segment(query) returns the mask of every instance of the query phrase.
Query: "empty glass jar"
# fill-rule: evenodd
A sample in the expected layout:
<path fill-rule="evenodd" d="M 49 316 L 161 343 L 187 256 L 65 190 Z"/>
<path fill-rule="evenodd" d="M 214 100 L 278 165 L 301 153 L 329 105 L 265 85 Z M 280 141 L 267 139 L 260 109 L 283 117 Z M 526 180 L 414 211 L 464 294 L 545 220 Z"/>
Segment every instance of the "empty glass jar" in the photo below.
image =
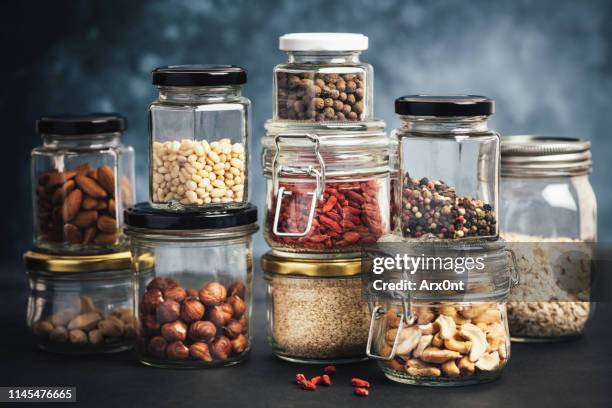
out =
<path fill-rule="evenodd" d="M 131 260 L 129 252 L 88 256 L 57 256 L 28 251 L 24 257 L 29 284 L 27 323 L 41 348 L 48 351 L 72 354 L 86 354 L 115 352 L 125 350 L 132 347 L 135 335 L 135 331 L 132 306 L 132 291 Z M 143 264 L 143 275 L 150 269 L 150 264 Z"/>
<path fill-rule="evenodd" d="M 34 229 L 34 244 L 39 250 L 61 254 L 91 254 L 115 251 L 125 246 L 122 231 L 122 209 L 132 205 L 134 198 L 134 152 L 132 148 L 121 143 L 121 134 L 126 128 L 126 119 L 116 114 L 92 114 L 82 116 L 52 116 L 40 118 L 37 123 L 37 129 L 43 140 L 43 145 L 33 149 L 31 157 L 31 172 L 33 191 Z"/>
<path fill-rule="evenodd" d="M 395 103 L 395 110 L 400 116 L 403 125 L 392 133 L 399 140 L 400 178 L 397 184 L 395 198 L 397 202 L 396 229 L 401 236 L 412 239 L 425 238 L 452 239 L 498 237 L 497 215 L 499 180 L 499 135 L 488 128 L 487 119 L 494 111 L 494 100 L 479 96 L 443 96 L 413 95 L 398 98 Z"/>
<path fill-rule="evenodd" d="M 524 136 L 511 136 L 502 138 L 501 153 L 501 192 L 503 217 L 501 227 L 501 234 L 505 240 L 512 242 L 517 254 L 522 283 L 511 292 L 508 307 L 510 330 L 513 339 L 523 341 L 550 341 L 567 339 L 578 336 L 582 333 L 595 305 L 589 302 L 591 275 L 590 263 L 592 247 L 587 244 L 597 242 L 596 198 L 589 180 L 592 165 L 590 143 L 584 140 L 554 137 Z"/>
<path fill-rule="evenodd" d="M 126 211 L 126 233 L 130 236 L 134 276 L 134 294 L 137 336 L 136 349 L 139 360 L 144 364 L 157 367 L 200 368 L 235 364 L 246 358 L 250 349 L 250 323 L 252 296 L 252 236 L 258 229 L 256 207 L 250 205 L 246 208 L 219 213 L 189 212 L 178 213 L 152 209 L 148 204 L 140 204 Z M 143 265 L 154 263 L 152 274 L 143 274 Z"/>
<path fill-rule="evenodd" d="M 372 117 L 373 107 L 373 69 L 371 65 L 360 61 L 360 53 L 368 48 L 368 38 L 361 34 L 337 33 L 294 33 L 280 36 L 280 49 L 287 52 L 289 61 L 274 68 L 274 91 L 273 118 L 282 120 L 315 121 L 363 121 Z"/>
<path fill-rule="evenodd" d="M 188 211 L 212 209 L 218 210 L 245 207 L 248 202 L 248 183 L 250 116 L 250 100 L 241 95 L 241 87 L 247 80 L 246 71 L 238 67 L 222 65 L 187 65 L 156 68 L 152 74 L 152 81 L 159 91 L 159 98 L 151 104 L 149 109 L 150 129 L 150 203 L 155 208 L 177 211 Z"/>

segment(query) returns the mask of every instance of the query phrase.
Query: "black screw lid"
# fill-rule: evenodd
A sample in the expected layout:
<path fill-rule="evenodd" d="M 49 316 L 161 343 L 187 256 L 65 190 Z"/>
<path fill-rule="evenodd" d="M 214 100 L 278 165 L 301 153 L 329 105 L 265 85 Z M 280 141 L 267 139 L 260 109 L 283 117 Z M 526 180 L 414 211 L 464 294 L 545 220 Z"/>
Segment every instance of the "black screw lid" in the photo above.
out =
<path fill-rule="evenodd" d="M 92 113 L 83 115 L 74 115 L 70 114 L 49 116 L 45 116 L 36 121 L 36 129 L 39 134 L 50 134 L 70 136 L 75 136 L 82 135 L 121 132 L 127 128 L 127 119 L 119 114 L 113 113 Z"/>
<path fill-rule="evenodd" d="M 401 115 L 422 116 L 438 116 L 442 117 L 465 116 L 488 116 L 494 113 L 495 109 L 494 100 L 483 96 L 473 95 L 456 95 L 446 96 L 424 95 L 408 95 L 400 97 L 395 100 L 395 112 Z"/>
<path fill-rule="evenodd" d="M 242 68 L 236 66 L 226 65 L 177 65 L 171 66 L 159 67 L 152 71 L 152 84 L 162 86 L 206 86 L 239 85 L 247 82 L 247 72 Z"/>
<path fill-rule="evenodd" d="M 257 222 L 257 207 L 249 203 L 244 209 L 239 209 L 214 212 L 177 212 L 153 209 L 149 203 L 140 203 L 124 211 L 124 222 L 127 227 L 139 228 L 157 230 L 185 230 L 218 229 L 243 226 Z"/>

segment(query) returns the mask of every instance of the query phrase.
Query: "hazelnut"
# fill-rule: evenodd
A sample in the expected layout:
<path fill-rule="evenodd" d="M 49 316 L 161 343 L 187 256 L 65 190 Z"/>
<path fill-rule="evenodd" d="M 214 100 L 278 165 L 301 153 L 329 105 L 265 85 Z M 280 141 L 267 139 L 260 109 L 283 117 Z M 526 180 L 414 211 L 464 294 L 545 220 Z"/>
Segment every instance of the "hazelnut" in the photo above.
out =
<path fill-rule="evenodd" d="M 210 282 L 204 287 L 199 291 L 199 297 L 202 303 L 206 306 L 215 306 L 221 304 L 225 299 L 227 295 L 226 287 L 217 282 Z"/>
<path fill-rule="evenodd" d="M 229 305 L 231 305 L 233 310 L 233 316 L 237 318 L 240 318 L 246 311 L 246 305 L 244 301 L 239 297 L 235 295 L 231 297 L 230 297 L 228 301 Z"/>
<path fill-rule="evenodd" d="M 217 306 L 212 307 L 209 314 L 208 318 L 211 322 L 220 327 L 225 325 L 228 321 L 232 319 L 233 313 L 233 309 L 231 305 L 227 303 L 222 304 Z"/>
<path fill-rule="evenodd" d="M 249 326 L 248 319 L 245 314 L 239 320 L 240 323 L 243 329 L 242 330 L 242 334 L 247 333 Z"/>
<path fill-rule="evenodd" d="M 64 326 L 68 324 L 73 318 L 77 316 L 77 312 L 72 309 L 63 309 L 54 314 L 50 318 L 50 322 L 55 326 Z"/>
<path fill-rule="evenodd" d="M 147 350 L 150 354 L 157 358 L 165 358 L 166 350 L 167 346 L 167 342 L 162 336 L 157 336 L 150 339 Z"/>
<path fill-rule="evenodd" d="M 100 321 L 97 326 L 101 333 L 106 337 L 119 337 L 123 335 L 124 331 L 124 325 L 122 321 L 112 316 L 108 318 Z"/>
<path fill-rule="evenodd" d="M 69 337 L 70 343 L 77 345 L 82 345 L 87 344 L 88 340 L 87 333 L 84 331 L 80 329 L 74 329 L 69 332 Z"/>
<path fill-rule="evenodd" d="M 235 281 L 229 288 L 228 293 L 229 291 L 229 296 L 237 296 L 244 300 L 245 300 L 246 292 L 246 288 L 245 284 L 241 281 Z"/>
<path fill-rule="evenodd" d="M 196 290 L 192 288 L 186 290 L 187 296 L 189 298 L 198 298 L 198 294 L 197 290 Z"/>
<path fill-rule="evenodd" d="M 232 340 L 231 341 L 232 350 L 236 353 L 242 353 L 247 349 L 248 345 L 248 340 L 246 336 L 242 334 L 239 335 L 239 336 Z"/>
<path fill-rule="evenodd" d="M 163 295 L 161 290 L 155 288 L 146 291 L 143 296 L 142 301 L 140 306 L 140 310 L 144 313 L 153 313 L 158 305 L 164 301 Z"/>
<path fill-rule="evenodd" d="M 208 362 L 212 362 L 212 359 L 209 348 L 207 344 L 202 342 L 194 342 L 189 348 L 189 354 L 193 359 L 200 360 Z"/>
<path fill-rule="evenodd" d="M 227 337 L 223 336 L 219 336 L 213 341 L 211 345 L 211 349 L 213 356 L 219 359 L 224 360 L 228 358 L 231 352 L 232 346 L 230 341 Z"/>
<path fill-rule="evenodd" d="M 166 349 L 166 353 L 168 358 L 174 360 L 186 360 L 189 356 L 189 348 L 184 345 L 181 341 L 176 341 L 169 344 Z"/>
<path fill-rule="evenodd" d="M 147 286 L 147 290 L 157 289 L 161 291 L 162 291 L 169 287 L 166 279 L 161 277 L 157 277 L 153 279 L 152 279 Z"/>
<path fill-rule="evenodd" d="M 102 343 L 104 339 L 102 334 L 99 329 L 95 329 L 88 332 L 88 338 L 89 342 L 93 345 L 98 345 Z"/>
<path fill-rule="evenodd" d="M 68 332 L 66 328 L 62 326 L 57 326 L 50 332 L 49 337 L 49 339 L 54 342 L 60 342 L 62 343 L 67 341 L 68 339 Z"/>
<path fill-rule="evenodd" d="M 147 315 L 142 317 L 141 322 L 143 329 L 148 333 L 153 333 L 157 332 L 160 328 L 160 325 L 155 316 L 151 315 Z"/>
<path fill-rule="evenodd" d="M 157 307 L 157 318 L 160 323 L 165 323 L 174 321 L 178 319 L 180 315 L 181 310 L 181 306 L 177 301 L 173 300 L 166 300 Z"/>
<path fill-rule="evenodd" d="M 35 335 L 43 337 L 48 337 L 54 327 L 53 324 L 47 321 L 39 321 L 34 324 L 32 329 Z"/>
<path fill-rule="evenodd" d="M 203 304 L 199 300 L 195 299 L 187 299 L 183 305 L 182 311 L 180 316 L 185 322 L 190 323 L 200 320 L 204 316 L 205 312 L 205 308 Z"/>
<path fill-rule="evenodd" d="M 165 300 L 166 299 L 168 299 L 173 300 L 177 302 L 181 302 L 187 297 L 187 293 L 185 289 L 179 286 L 174 286 L 169 288 L 168 288 L 163 292 Z"/>
<path fill-rule="evenodd" d="M 208 321 L 197 321 L 192 324 L 189 328 L 189 337 L 194 341 L 199 341 L 208 342 L 212 340 L 216 335 L 217 330 L 216 326 L 212 323 Z"/>
<path fill-rule="evenodd" d="M 224 328 L 224 331 L 227 336 L 231 339 L 233 339 L 237 337 L 241 334 L 243 330 L 243 326 L 242 325 L 239 321 L 235 320 L 230 320 Z"/>
<path fill-rule="evenodd" d="M 136 330 L 133 324 L 129 323 L 127 323 L 124 328 L 125 332 L 125 337 L 128 338 L 134 338 L 136 335 Z"/>
<path fill-rule="evenodd" d="M 161 328 L 161 333 L 164 338 L 169 342 L 178 341 L 182 341 L 186 339 L 187 333 L 187 325 L 183 322 L 178 320 L 173 322 L 163 324 Z"/>

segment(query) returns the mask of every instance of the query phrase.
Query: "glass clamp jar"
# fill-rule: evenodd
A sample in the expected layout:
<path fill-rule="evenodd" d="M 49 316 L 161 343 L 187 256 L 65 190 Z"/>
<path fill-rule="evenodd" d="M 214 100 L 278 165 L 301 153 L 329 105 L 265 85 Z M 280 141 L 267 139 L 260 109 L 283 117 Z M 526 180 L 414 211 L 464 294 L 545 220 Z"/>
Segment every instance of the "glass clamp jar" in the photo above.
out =
<path fill-rule="evenodd" d="M 177 211 L 218 210 L 244 208 L 248 202 L 248 186 L 250 115 L 250 100 L 241 95 L 241 87 L 247 80 L 246 71 L 239 67 L 223 65 L 185 65 L 156 68 L 152 74 L 152 81 L 159 91 L 159 98 L 151 104 L 149 109 L 150 131 L 150 203 L 154 208 Z"/>
<path fill-rule="evenodd" d="M 373 66 L 360 61 L 360 53 L 368 48 L 368 38 L 361 34 L 335 33 L 293 33 L 281 36 L 279 41 L 280 49 L 288 53 L 288 62 L 274 67 L 274 92 L 273 119 L 280 120 L 324 122 L 365 121 L 372 117 L 373 107 Z"/>
<path fill-rule="evenodd" d="M 475 384 L 498 379 L 510 358 L 510 337 L 507 324 L 506 299 L 510 288 L 518 283 L 514 255 L 505 248 L 502 241 L 492 242 L 480 242 L 465 246 L 447 246 L 415 244 L 410 250 L 410 257 L 438 257 L 446 259 L 479 259 L 484 264 L 482 269 L 468 271 L 469 275 L 461 278 L 465 285 L 464 291 L 405 291 L 383 292 L 370 290 L 368 296 L 371 317 L 366 352 L 368 356 L 377 360 L 386 377 L 396 382 L 414 385 L 441 386 L 453 386 Z M 448 279 L 456 280 L 458 275 L 452 270 L 418 268 L 413 276 L 417 278 L 423 273 L 439 282 Z"/>
<path fill-rule="evenodd" d="M 216 214 L 197 212 L 176 213 L 153 209 L 147 204 L 140 204 L 126 211 L 126 232 L 130 238 L 133 260 L 134 282 L 134 303 L 137 335 L 136 350 L 140 362 L 146 365 L 165 368 L 204 368 L 237 364 L 247 357 L 251 344 L 250 320 L 252 299 L 252 236 L 257 230 L 257 209 L 253 205 Z M 152 274 L 140 273 L 150 260 L 155 260 Z"/>
<path fill-rule="evenodd" d="M 38 250 L 57 254 L 74 255 L 85 255 L 116 251 L 126 247 L 122 231 L 122 210 L 134 204 L 134 150 L 120 142 L 121 134 L 126 128 L 126 119 L 121 116 L 109 113 L 78 116 L 48 116 L 37 120 L 37 130 L 43 140 L 43 145 L 32 150 L 31 159 L 32 194 L 34 217 L 34 245 Z"/>
<path fill-rule="evenodd" d="M 582 334 L 589 318 L 593 313 L 595 304 L 589 302 L 590 290 L 577 290 L 584 283 L 590 282 L 591 272 L 590 263 L 583 260 L 593 257 L 588 244 L 597 241 L 597 219 L 596 198 L 589 181 L 592 165 L 589 141 L 568 138 L 533 136 L 510 136 L 502 138 L 501 151 L 501 185 L 503 217 L 501 227 L 501 234 L 506 241 L 514 243 L 523 283 L 510 293 L 508 308 L 510 331 L 514 341 L 550 341 L 570 339 Z M 564 259 L 564 264 L 558 264 L 558 259 Z"/>
<path fill-rule="evenodd" d="M 395 102 L 395 110 L 400 116 L 403 125 L 392 133 L 399 141 L 400 178 L 394 187 L 397 212 L 394 224 L 399 235 L 407 239 L 432 238 L 439 239 L 494 238 L 498 236 L 497 218 L 499 178 L 499 135 L 488 128 L 487 119 L 494 111 L 494 101 L 485 97 L 469 95 L 448 96 L 412 95 L 398 98 Z"/>
<path fill-rule="evenodd" d="M 364 352 L 368 331 L 368 316 L 367 305 L 362 295 L 361 266 L 360 258 L 343 258 L 323 260 L 278 257 L 269 252 L 262 257 L 261 263 L 267 285 L 268 341 L 275 354 L 280 358 L 288 361 L 313 364 L 353 362 L 366 359 Z"/>
<path fill-rule="evenodd" d="M 83 354 L 106 353 L 122 351 L 132 347 L 135 335 L 135 330 L 132 306 L 132 291 L 131 260 L 129 252 L 86 256 L 57 256 L 29 251 L 25 254 L 24 258 L 29 284 L 27 323 L 40 348 L 53 352 L 72 354 Z"/>
<path fill-rule="evenodd" d="M 276 254 L 306 254 L 310 257 L 327 257 L 335 253 L 344 253 L 346 257 L 353 257 L 360 249 L 360 245 L 375 242 L 389 231 L 389 200 L 390 177 L 389 160 L 391 145 L 384 132 L 384 122 L 377 121 L 338 125 L 306 124 L 287 125 L 281 122 L 270 121 L 266 124 L 267 136 L 262 139 L 262 164 L 267 183 L 267 191 L 265 219 L 265 239 Z"/>

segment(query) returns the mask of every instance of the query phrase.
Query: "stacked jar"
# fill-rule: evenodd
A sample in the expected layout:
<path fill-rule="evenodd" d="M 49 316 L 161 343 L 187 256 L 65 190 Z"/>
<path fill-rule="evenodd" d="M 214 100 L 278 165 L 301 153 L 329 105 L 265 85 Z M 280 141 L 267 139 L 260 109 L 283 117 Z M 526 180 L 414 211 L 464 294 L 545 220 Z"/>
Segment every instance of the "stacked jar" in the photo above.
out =
<path fill-rule="evenodd" d="M 132 205 L 134 200 L 134 153 L 132 148 L 121 143 L 121 134 L 126 128 L 126 119 L 117 114 L 91 114 L 80 116 L 46 116 L 37 121 L 37 129 L 44 143 L 32 151 L 31 164 L 34 218 L 34 249 L 24 255 L 30 286 L 28 313 L 28 325 L 36 336 L 38 344 L 46 350 L 80 354 L 123 350 L 131 344 L 134 331 L 131 310 L 130 275 L 130 259 L 123 231 L 123 209 Z"/>
<path fill-rule="evenodd" d="M 130 239 L 134 277 L 133 290 L 137 356 L 141 363 L 154 367 L 201 368 L 231 365 L 243 361 L 251 350 L 250 323 L 252 295 L 252 236 L 258 229 L 256 207 L 248 203 L 248 182 L 250 115 L 250 101 L 241 95 L 241 86 L 246 83 L 247 73 L 240 67 L 219 65 L 163 66 L 152 71 L 152 81 L 159 91 L 158 99 L 149 106 L 150 133 L 149 138 L 149 202 L 136 205 L 125 212 L 126 232 Z"/>
<path fill-rule="evenodd" d="M 273 76 L 273 118 L 266 123 L 266 134 L 262 141 L 262 164 L 266 185 L 264 236 L 271 250 L 261 261 L 268 286 L 268 340 L 275 354 L 286 360 L 310 363 L 347 362 L 365 358 L 365 344 L 367 336 L 367 306 L 361 293 L 361 246 L 375 243 L 390 232 L 390 142 L 385 133 L 384 122 L 373 118 L 373 67 L 359 60 L 361 53 L 368 48 L 368 38 L 360 34 L 334 33 L 296 33 L 280 36 L 280 49 L 288 54 L 287 62 L 275 66 Z"/>

